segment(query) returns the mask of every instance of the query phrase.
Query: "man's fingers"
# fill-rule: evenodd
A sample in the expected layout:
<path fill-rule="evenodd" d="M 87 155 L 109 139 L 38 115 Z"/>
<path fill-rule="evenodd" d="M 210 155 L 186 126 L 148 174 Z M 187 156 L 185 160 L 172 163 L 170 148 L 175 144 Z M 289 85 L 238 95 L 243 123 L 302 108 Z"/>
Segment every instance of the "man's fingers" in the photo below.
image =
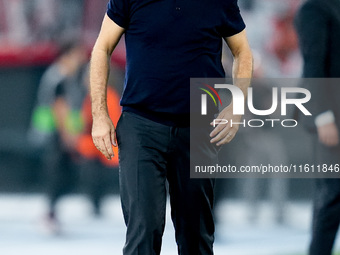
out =
<path fill-rule="evenodd" d="M 107 158 L 109 159 L 110 157 L 107 151 L 106 146 L 103 139 L 99 139 L 99 148 L 98 148 L 103 155 Z"/>
<path fill-rule="evenodd" d="M 225 126 L 225 128 L 216 135 L 210 142 L 213 143 L 217 143 L 218 146 L 230 141 L 231 141 L 236 132 L 231 128 L 229 126 Z"/>
<path fill-rule="evenodd" d="M 113 146 L 117 147 L 117 143 L 115 131 L 113 128 L 111 131 L 111 142 Z"/>
<path fill-rule="evenodd" d="M 220 124 L 216 126 L 210 134 L 210 137 L 214 137 L 215 136 L 220 132 L 227 126 L 225 125 Z"/>
<path fill-rule="evenodd" d="M 106 158 L 110 160 L 114 155 L 112 145 L 118 146 L 116 145 L 115 132 L 115 128 L 110 118 L 106 116 L 104 116 L 104 117 L 96 119 L 93 120 L 92 131 L 93 142 L 97 148 Z"/>
<path fill-rule="evenodd" d="M 106 148 L 106 146 L 103 139 L 99 138 L 98 138 L 94 140 L 94 143 L 96 147 L 106 158 L 110 159 L 109 153 L 108 152 Z"/>
<path fill-rule="evenodd" d="M 217 146 L 221 146 L 222 145 L 228 143 L 232 141 L 236 134 L 236 133 L 229 132 L 225 137 L 216 144 Z"/>
<path fill-rule="evenodd" d="M 217 134 L 217 135 L 211 139 L 211 143 L 214 143 L 219 141 L 225 137 L 228 133 L 230 128 L 226 126 L 218 133 Z"/>
<path fill-rule="evenodd" d="M 210 134 L 210 137 L 214 137 L 215 136 L 219 133 L 224 129 L 230 126 L 227 124 L 218 124 Z"/>
<path fill-rule="evenodd" d="M 113 148 L 112 150 L 112 145 L 111 141 L 110 136 L 106 136 L 103 140 L 105 145 L 105 147 L 109 157 L 106 158 L 111 159 L 114 155 Z"/>

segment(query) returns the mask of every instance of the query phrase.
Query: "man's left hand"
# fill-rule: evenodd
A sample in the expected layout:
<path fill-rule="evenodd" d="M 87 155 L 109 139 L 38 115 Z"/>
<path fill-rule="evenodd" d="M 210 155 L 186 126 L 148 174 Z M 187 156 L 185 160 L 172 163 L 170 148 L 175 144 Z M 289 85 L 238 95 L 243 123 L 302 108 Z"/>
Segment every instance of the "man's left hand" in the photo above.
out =
<path fill-rule="evenodd" d="M 223 119 L 228 120 L 228 123 L 224 124 L 218 124 L 210 134 L 211 139 L 210 142 L 212 143 L 216 143 L 217 147 L 227 143 L 231 142 L 232 140 L 235 136 L 239 128 L 239 124 L 233 124 L 232 126 L 230 125 L 231 119 L 233 123 L 235 123 L 240 122 L 242 117 L 241 115 L 234 115 L 233 112 L 232 104 L 222 110 L 218 116 L 217 119 Z"/>

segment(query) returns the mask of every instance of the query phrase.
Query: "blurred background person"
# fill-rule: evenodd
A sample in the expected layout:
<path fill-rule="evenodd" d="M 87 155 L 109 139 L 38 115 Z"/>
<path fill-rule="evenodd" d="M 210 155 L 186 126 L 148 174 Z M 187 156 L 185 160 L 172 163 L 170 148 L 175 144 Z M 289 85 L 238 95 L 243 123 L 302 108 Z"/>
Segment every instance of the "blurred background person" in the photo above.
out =
<path fill-rule="evenodd" d="M 27 44 L 40 41 L 47 41 L 53 39 L 57 40 L 62 34 L 80 34 L 80 30 L 82 21 L 82 10 L 84 7 L 85 1 L 81 0 L 32 0 L 28 1 L 24 0 L 0 0 L 0 6 L 10 14 L 8 15 L 3 15 L 0 19 L 4 25 L 8 26 L 6 30 L 7 34 L 5 39 L 9 41 L 19 42 L 21 44 Z"/>
<path fill-rule="evenodd" d="M 36 106 L 32 118 L 32 127 L 29 137 L 31 141 L 43 154 L 43 168 L 46 173 L 47 186 L 49 201 L 49 210 L 46 219 L 46 227 L 52 232 L 59 232 L 59 226 L 56 213 L 56 204 L 60 197 L 71 190 L 75 186 L 76 176 L 76 147 L 79 136 L 83 129 L 83 122 L 81 116 L 81 108 L 86 92 L 86 88 L 82 82 L 82 75 L 86 58 L 86 53 L 82 45 L 76 39 L 68 39 L 60 47 L 59 58 L 47 69 L 42 78 L 38 90 L 38 94 Z"/>
<path fill-rule="evenodd" d="M 301 8 L 296 19 L 296 25 L 299 37 L 301 51 L 304 60 L 303 77 L 308 78 L 340 78 L 340 1 L 326 0 L 308 0 Z M 309 88 L 313 97 L 311 104 L 311 109 L 313 109 L 314 122 L 306 122 L 306 127 L 313 133 L 314 139 L 315 152 L 316 163 L 321 165 L 325 163 L 329 166 L 340 163 L 339 126 L 340 128 L 340 104 L 339 102 L 340 88 L 339 84 L 327 81 L 316 85 L 310 85 Z M 314 204 L 312 234 L 312 238 L 309 250 L 309 255 L 328 255 L 332 253 L 332 249 L 340 221 L 340 178 L 332 179 L 321 178 L 315 180 Z"/>

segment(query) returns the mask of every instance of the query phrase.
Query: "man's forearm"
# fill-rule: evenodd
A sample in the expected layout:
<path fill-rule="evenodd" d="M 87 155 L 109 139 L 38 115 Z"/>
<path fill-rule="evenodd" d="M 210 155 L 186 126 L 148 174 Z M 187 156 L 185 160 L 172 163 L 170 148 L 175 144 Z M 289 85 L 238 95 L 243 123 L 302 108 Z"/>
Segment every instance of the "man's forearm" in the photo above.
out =
<path fill-rule="evenodd" d="M 90 68 L 90 90 L 92 105 L 92 115 L 93 119 L 92 130 L 92 136 L 94 144 L 97 148 L 107 159 L 111 159 L 114 155 L 112 145 L 117 146 L 115 135 L 115 128 L 108 114 L 107 101 L 107 88 L 110 66 L 110 57 L 121 37 L 124 32 L 124 28 L 120 27 L 109 18 L 107 14 L 104 17 L 101 29 L 92 53 Z"/>
<path fill-rule="evenodd" d="M 90 90 L 92 105 L 92 114 L 94 118 L 103 114 L 108 114 L 107 103 L 107 86 L 110 67 L 109 64 L 109 54 L 103 50 L 94 47 L 92 54 L 90 66 Z"/>
<path fill-rule="evenodd" d="M 253 73 L 253 60 L 252 55 L 250 49 L 239 53 L 239 54 L 234 57 L 233 68 L 232 73 L 234 81 L 234 85 L 238 86 L 242 91 L 245 96 L 247 96 L 247 90 L 250 85 L 250 81 Z"/>

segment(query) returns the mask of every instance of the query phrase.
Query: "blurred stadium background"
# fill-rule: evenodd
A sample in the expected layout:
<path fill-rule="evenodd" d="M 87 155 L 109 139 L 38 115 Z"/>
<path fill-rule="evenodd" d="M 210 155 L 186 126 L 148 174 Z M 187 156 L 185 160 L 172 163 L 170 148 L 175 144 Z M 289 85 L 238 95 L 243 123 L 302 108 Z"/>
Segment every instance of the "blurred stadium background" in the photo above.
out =
<path fill-rule="evenodd" d="M 64 197 L 58 206 L 64 234 L 57 236 L 45 235 L 40 226 L 40 221 L 46 211 L 47 203 L 45 196 L 44 170 L 41 166 L 41 155 L 31 145 L 28 140 L 28 131 L 40 81 L 42 74 L 57 56 L 58 42 L 61 38 L 71 35 L 80 35 L 89 55 L 99 30 L 101 21 L 106 9 L 107 0 L 0 0 L 0 254 L 8 255 L 35 254 L 120 254 L 124 240 L 124 226 L 119 204 L 118 189 L 118 170 L 114 169 L 105 172 L 110 183 L 103 205 L 103 213 L 101 218 L 97 219 L 91 214 L 90 203 L 84 193 L 86 188 L 80 179 L 71 195 Z M 216 254 L 269 255 L 306 254 L 308 244 L 311 214 L 312 180 L 307 179 L 271 180 L 246 180 L 224 179 L 218 181 L 218 194 L 216 213 L 217 222 L 216 247 Z M 296 78 L 301 76 L 301 60 L 293 24 L 294 15 L 302 0 L 238 0 L 247 26 L 250 43 L 255 55 L 255 77 L 284 78 Z M 280 139 L 281 130 L 272 129 L 258 135 L 259 139 L 271 139 L 278 146 L 261 151 L 265 154 L 271 150 L 279 150 L 285 162 L 297 164 L 311 161 L 310 137 L 304 130 L 300 129 L 285 135 L 285 139 Z M 112 58 L 111 83 L 120 94 L 123 84 L 125 57 L 125 50 L 123 40 L 118 46 Z M 176 250 L 171 222 L 168 214 L 166 232 L 164 238 L 163 254 L 174 254 Z M 227 53 L 223 61 L 227 69 L 230 68 L 231 60 Z M 227 159 L 222 159 L 230 162 L 237 161 L 237 150 Z M 237 138 L 242 142 L 242 133 Z M 251 148 L 252 144 L 242 143 Z"/>

